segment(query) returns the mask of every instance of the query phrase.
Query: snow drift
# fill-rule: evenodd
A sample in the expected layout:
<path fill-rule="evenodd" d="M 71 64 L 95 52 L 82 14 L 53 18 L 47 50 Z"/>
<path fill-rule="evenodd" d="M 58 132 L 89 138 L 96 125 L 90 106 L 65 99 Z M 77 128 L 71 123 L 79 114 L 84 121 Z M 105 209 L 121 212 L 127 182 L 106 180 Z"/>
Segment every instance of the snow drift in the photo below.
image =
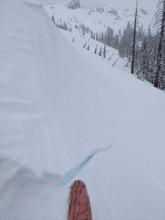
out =
<path fill-rule="evenodd" d="M 164 166 L 165 142 L 164 138 L 165 124 L 164 114 L 165 110 L 165 95 L 146 84 L 117 71 L 113 68 L 109 68 L 100 61 L 94 63 L 78 53 L 56 28 L 42 8 L 34 5 L 28 5 L 18 0 L 3 0 L 0 4 L 0 125 L 0 174 L 2 181 L 0 185 L 0 219 L 11 220 L 37 220 L 66 219 L 67 201 L 67 192 L 69 185 L 62 187 L 56 185 L 56 179 L 63 175 L 87 156 L 95 149 L 108 146 L 115 140 L 114 148 L 97 156 L 80 172 L 76 178 L 85 180 L 89 191 L 93 213 L 94 220 L 107 220 L 112 219 L 121 220 L 165 220 L 165 214 L 164 208 L 165 202 L 165 177 Z M 17 165 L 12 164 L 14 159 Z"/>

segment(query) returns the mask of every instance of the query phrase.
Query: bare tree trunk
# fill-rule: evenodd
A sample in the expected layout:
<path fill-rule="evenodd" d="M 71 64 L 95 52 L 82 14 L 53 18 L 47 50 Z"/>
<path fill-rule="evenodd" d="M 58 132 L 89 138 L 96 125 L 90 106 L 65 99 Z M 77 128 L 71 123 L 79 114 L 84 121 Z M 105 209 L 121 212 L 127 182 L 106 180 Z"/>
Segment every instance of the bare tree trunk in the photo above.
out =
<path fill-rule="evenodd" d="M 161 28 L 160 37 L 158 50 L 157 59 L 157 69 L 155 75 L 154 83 L 154 87 L 159 88 L 161 87 L 161 81 L 160 83 L 161 79 L 160 80 L 161 76 L 162 62 L 162 57 L 163 53 L 162 55 L 163 49 L 163 42 L 165 35 L 165 0 L 163 0 L 163 11 L 161 23 Z"/>
<path fill-rule="evenodd" d="M 134 28 L 133 39 L 132 54 L 132 60 L 131 69 L 131 73 L 134 74 L 135 64 L 135 55 L 136 41 L 137 27 L 137 23 L 138 9 L 138 5 L 136 2 L 135 20 L 134 23 Z"/>

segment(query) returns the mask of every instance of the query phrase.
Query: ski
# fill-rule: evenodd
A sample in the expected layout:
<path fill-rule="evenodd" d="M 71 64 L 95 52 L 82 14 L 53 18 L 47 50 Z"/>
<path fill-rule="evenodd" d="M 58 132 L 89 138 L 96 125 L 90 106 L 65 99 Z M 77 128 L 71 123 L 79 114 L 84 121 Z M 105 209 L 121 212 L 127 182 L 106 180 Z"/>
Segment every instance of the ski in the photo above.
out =
<path fill-rule="evenodd" d="M 71 187 L 69 199 L 68 219 L 69 220 L 92 220 L 92 213 L 90 201 L 86 186 L 81 180 L 78 180 L 74 182 Z"/>

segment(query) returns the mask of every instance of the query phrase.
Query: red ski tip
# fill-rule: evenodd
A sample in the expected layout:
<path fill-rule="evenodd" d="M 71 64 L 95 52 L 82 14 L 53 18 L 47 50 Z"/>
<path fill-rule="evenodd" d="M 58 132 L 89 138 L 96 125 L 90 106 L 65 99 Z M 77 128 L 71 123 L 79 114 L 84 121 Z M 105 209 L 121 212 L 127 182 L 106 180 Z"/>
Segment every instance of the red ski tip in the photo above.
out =
<path fill-rule="evenodd" d="M 86 186 L 81 180 L 77 180 L 79 181 L 76 181 L 72 184 L 70 193 L 69 202 L 68 216 L 68 220 L 92 220 L 92 213 L 91 208 L 90 201 Z"/>

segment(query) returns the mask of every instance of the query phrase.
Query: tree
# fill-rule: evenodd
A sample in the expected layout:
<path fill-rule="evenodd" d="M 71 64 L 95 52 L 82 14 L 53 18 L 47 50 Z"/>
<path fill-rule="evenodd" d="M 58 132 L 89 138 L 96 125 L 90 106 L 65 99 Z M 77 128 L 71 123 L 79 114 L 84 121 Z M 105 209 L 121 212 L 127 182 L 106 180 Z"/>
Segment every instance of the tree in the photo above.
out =
<path fill-rule="evenodd" d="M 83 48 L 86 48 L 87 43 L 84 43 Z"/>
<path fill-rule="evenodd" d="M 104 35 L 105 35 L 103 39 L 103 43 L 104 43 L 109 46 L 112 47 L 113 47 L 114 39 L 114 30 L 109 27 L 108 27 Z"/>
<path fill-rule="evenodd" d="M 90 46 L 88 44 L 87 48 L 88 52 L 90 50 Z"/>
<path fill-rule="evenodd" d="M 119 52 L 119 55 L 123 58 L 130 58 L 130 57 L 132 54 L 132 43 L 133 29 L 130 23 L 131 22 L 128 22 L 126 28 L 122 31 L 124 32 L 120 34 L 121 36 L 119 42 L 118 48 Z"/>
<path fill-rule="evenodd" d="M 96 45 L 94 53 L 97 54 L 97 45 Z"/>
<path fill-rule="evenodd" d="M 51 17 L 54 24 L 56 24 L 54 16 Z"/>
<path fill-rule="evenodd" d="M 118 48 L 119 44 L 119 35 L 117 33 L 114 37 L 114 43 L 113 41 L 114 46 L 113 44 L 114 48 Z"/>
<path fill-rule="evenodd" d="M 106 49 L 106 45 L 104 45 L 103 52 L 103 57 L 105 60 L 107 51 Z"/>
<path fill-rule="evenodd" d="M 157 65 L 154 81 L 154 87 L 164 89 L 163 87 L 165 86 L 165 85 L 162 85 L 162 72 L 161 74 L 162 69 L 162 65 L 163 61 L 162 62 L 163 56 L 163 48 L 165 33 L 165 0 L 163 0 L 161 1 L 162 5 L 162 8 L 159 10 L 158 10 L 157 14 L 158 20 L 157 19 L 158 23 L 157 24 L 158 26 L 160 22 L 160 36 L 158 49 L 157 60 Z"/>
<path fill-rule="evenodd" d="M 132 53 L 132 58 L 131 69 L 131 73 L 134 74 L 135 66 L 135 55 L 136 41 L 137 28 L 137 24 L 138 10 L 138 3 L 136 2 L 135 16 L 134 27 L 133 38 Z"/>
<path fill-rule="evenodd" d="M 100 47 L 99 56 L 102 56 L 102 47 Z"/>
<path fill-rule="evenodd" d="M 139 48 L 135 65 L 137 77 L 140 79 L 146 79 L 147 74 L 148 70 L 148 46 L 147 37 L 145 36 L 143 41 Z"/>

